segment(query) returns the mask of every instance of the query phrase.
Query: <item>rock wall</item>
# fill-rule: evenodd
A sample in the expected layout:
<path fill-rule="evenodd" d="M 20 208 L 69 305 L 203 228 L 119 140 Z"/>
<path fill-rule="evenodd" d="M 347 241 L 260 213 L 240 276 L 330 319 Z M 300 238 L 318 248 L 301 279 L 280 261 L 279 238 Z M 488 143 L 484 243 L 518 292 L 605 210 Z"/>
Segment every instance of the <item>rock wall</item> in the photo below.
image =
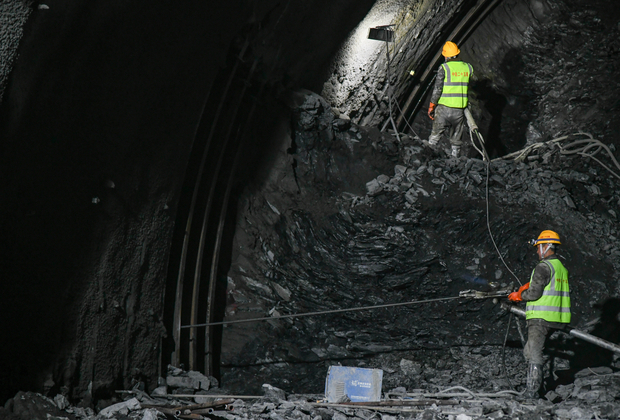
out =
<path fill-rule="evenodd" d="M 184 180 L 203 109 L 215 109 L 227 99 L 210 95 L 212 85 L 244 47 L 248 63 L 258 63 L 255 79 L 244 82 L 270 85 L 271 102 L 290 86 L 320 86 L 327 65 L 343 37 L 366 13 L 372 2 L 319 0 L 302 4 L 250 1 L 221 4 L 129 3 L 118 1 L 105 4 L 51 1 L 33 11 L 25 30 L 0 111 L 1 216 L 3 279 L 0 292 L 1 318 L 14 320 L 3 324 L 2 336 L 13 338 L 15 344 L 2 348 L 0 372 L 0 397 L 3 401 L 18 389 L 61 390 L 70 397 L 90 401 L 107 398 L 116 389 L 129 387 L 139 379 L 154 388 L 160 362 L 162 337 L 167 334 L 162 318 L 168 259 L 179 199 L 185 193 Z M 270 134 L 251 138 L 252 147 L 262 153 L 261 146 L 271 142 Z M 23 23 L 22 18 L 9 21 L 17 31 Z M 254 135 L 258 130 L 248 127 L 244 130 Z"/>
<path fill-rule="evenodd" d="M 210 96 L 212 84 L 243 47 L 250 51 L 248 63 L 259 62 L 256 81 L 272 86 L 265 113 L 293 87 L 320 88 L 342 39 L 369 10 L 372 2 L 317 0 L 311 3 L 243 2 L 220 4 L 134 3 L 50 2 L 30 15 L 0 110 L 0 212 L 1 250 L 0 318 L 7 320 L 0 334 L 11 339 L 0 357 L 1 398 L 8 398 L 17 388 L 60 391 L 87 404 L 141 380 L 153 388 L 159 369 L 160 340 L 166 334 L 162 312 L 171 240 L 188 165 L 203 109 L 215 109 L 224 98 Z M 480 240 L 484 237 L 481 164 L 472 161 L 446 162 L 406 136 L 401 144 L 372 126 L 364 128 L 338 117 L 343 113 L 364 124 L 373 124 L 386 114 L 373 96 L 389 85 L 380 81 L 381 58 L 378 54 L 372 81 L 360 72 L 361 93 L 338 80 L 348 74 L 343 67 L 332 85 L 347 92 L 346 107 L 333 116 L 328 102 L 314 96 L 302 106 L 291 129 L 285 111 L 276 110 L 276 126 L 239 127 L 251 133 L 252 150 L 266 166 L 245 168 L 243 179 L 254 181 L 240 198 L 239 223 L 230 275 L 227 314 L 249 316 L 280 311 L 299 312 L 315 307 L 335 308 L 456 292 L 479 277 L 506 281 L 507 275 Z M 458 346 L 496 345 L 503 319 L 488 319 L 489 307 L 481 304 L 435 305 L 420 311 L 358 315 L 292 324 L 280 321 L 258 327 L 227 328 L 224 360 L 229 370 L 227 381 L 251 387 L 275 373 L 262 365 L 273 367 L 284 383 L 298 379 L 287 374 L 287 362 L 301 362 L 299 386 L 322 381 L 324 364 L 338 359 L 370 360 L 394 369 L 396 356 L 383 360 L 376 354 Z M 536 234 L 540 223 L 555 225 L 568 240 L 567 251 L 582 258 L 588 270 L 598 269 L 595 280 L 577 291 L 581 319 L 594 315 L 590 306 L 618 290 L 612 273 L 617 272 L 615 209 L 618 188 L 591 162 L 575 164 L 577 174 L 558 162 L 557 173 L 542 168 L 545 156 L 519 164 L 498 166 L 494 188 L 509 190 L 495 206 L 506 219 L 493 226 L 503 239 L 510 256 L 522 272 L 532 267 L 519 242 Z M 465 0 L 414 3 L 397 18 L 403 22 L 402 47 L 394 56 L 401 69 L 392 83 L 403 90 L 412 64 L 441 46 L 436 34 L 472 4 Z M 580 19 L 570 25 L 594 36 L 598 24 L 611 25 L 602 8 L 579 10 Z M 584 91 L 572 101 L 571 118 L 579 118 L 593 99 Z M 542 85 L 551 97 L 555 61 L 537 67 L 546 71 Z M 551 205 L 562 205 L 562 226 L 537 195 L 549 193 Z M 438 335 L 428 327 L 448 315 L 454 316 L 454 329 L 441 329 Z M 583 84 L 610 88 L 603 76 L 614 68 L 594 63 L 605 70 Z M 552 108 L 541 105 L 551 124 L 554 110 L 563 106 L 559 99 Z M 494 372 L 484 371 L 470 383 L 483 384 Z M 583 42 L 583 68 L 588 65 L 590 42 Z M 12 21 L 10 34 L 18 33 L 24 14 Z M 595 255 L 588 249 L 604 242 L 604 256 Z M 578 39 L 576 30 L 563 28 L 566 35 Z M 533 7 L 527 18 L 545 12 Z M 608 117 L 615 109 L 613 104 L 603 110 Z M 543 40 L 559 27 L 549 26 Z M 609 44 L 614 33 L 600 36 Z M 618 58 L 612 47 L 607 58 Z M 580 237 L 596 234 L 582 243 Z"/>
<path fill-rule="evenodd" d="M 292 392 L 317 392 L 331 364 L 384 369 L 385 386 L 429 387 L 450 377 L 461 385 L 475 389 L 508 387 L 500 377 L 499 361 L 508 322 L 507 315 L 489 300 L 458 300 L 459 292 L 469 289 L 484 290 L 512 289 L 527 281 L 538 259 L 528 240 L 546 229 L 556 230 L 563 240 L 559 253 L 570 273 L 573 325 L 586 329 L 597 323 L 597 333 L 617 341 L 618 321 L 597 319 L 620 290 L 620 283 L 614 273 L 620 268 L 620 250 L 615 243 L 619 233 L 617 225 L 618 181 L 600 172 L 603 166 L 578 156 L 563 156 L 555 145 L 534 149 L 529 156 L 493 162 L 489 168 L 489 221 L 496 243 L 509 267 L 502 264 L 487 230 L 487 167 L 480 159 L 448 159 L 445 151 L 434 152 L 415 138 L 403 135 L 400 143 L 386 134 L 336 118 L 325 100 L 311 93 L 296 107 L 293 129 L 282 140 L 280 163 L 273 165 L 269 182 L 249 188 L 242 198 L 228 284 L 225 321 L 341 309 L 431 299 L 426 304 L 225 326 L 222 353 L 223 385 L 255 393 L 266 380 Z M 567 375 L 588 366 L 618 365 L 617 357 L 560 336 L 554 342 L 554 368 Z M 525 379 L 517 330 L 513 323 L 509 335 L 512 354 L 509 377 L 519 383 Z M 412 372 L 402 364 L 420 366 Z M 565 144 L 579 139 L 570 137 Z"/>
<path fill-rule="evenodd" d="M 229 40 L 211 40 L 240 22 L 226 7 L 195 5 L 125 3 L 47 2 L 47 7 L 34 10 L 27 25 L 0 111 L 0 170 L 4 181 L 1 188 L 2 280 L 1 317 L 12 321 L 2 325 L 2 336 L 11 338 L 13 344 L 2 348 L 0 380 L 2 400 L 19 389 L 61 390 L 71 398 L 98 399 L 139 379 L 157 378 L 160 341 L 166 333 L 162 326 L 162 304 L 171 232 L 187 160 L 210 84 L 226 59 Z M 212 14 L 220 15 L 219 21 L 204 25 Z"/>
<path fill-rule="evenodd" d="M 23 31 L 23 27 L 31 11 L 30 6 L 31 2 L 18 0 L 12 1 L 3 1 L 0 5 L 0 102 L 1 102 L 10 72 L 11 71 L 17 50 Z"/>

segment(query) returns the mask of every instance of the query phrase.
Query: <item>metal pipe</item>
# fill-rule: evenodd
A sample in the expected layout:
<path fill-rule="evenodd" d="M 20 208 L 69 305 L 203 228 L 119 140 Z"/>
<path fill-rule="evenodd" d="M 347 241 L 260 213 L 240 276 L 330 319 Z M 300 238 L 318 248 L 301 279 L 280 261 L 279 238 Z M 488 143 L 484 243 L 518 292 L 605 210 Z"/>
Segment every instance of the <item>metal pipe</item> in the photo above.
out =
<path fill-rule="evenodd" d="M 567 327 L 563 330 L 570 335 L 588 342 L 610 351 L 620 354 L 620 346 L 598 337 L 592 335 L 577 329 L 571 327 L 567 325 Z M 505 309 L 519 316 L 524 317 L 526 316 L 525 310 L 522 309 L 504 302 L 501 305 L 503 309 Z"/>
<path fill-rule="evenodd" d="M 183 398 L 189 398 L 193 399 L 198 398 L 223 398 L 246 399 L 257 399 L 264 398 L 264 396 L 238 395 L 230 395 L 208 394 L 164 394 L 162 395 L 157 395 L 157 397 L 174 398 L 174 399 Z"/>

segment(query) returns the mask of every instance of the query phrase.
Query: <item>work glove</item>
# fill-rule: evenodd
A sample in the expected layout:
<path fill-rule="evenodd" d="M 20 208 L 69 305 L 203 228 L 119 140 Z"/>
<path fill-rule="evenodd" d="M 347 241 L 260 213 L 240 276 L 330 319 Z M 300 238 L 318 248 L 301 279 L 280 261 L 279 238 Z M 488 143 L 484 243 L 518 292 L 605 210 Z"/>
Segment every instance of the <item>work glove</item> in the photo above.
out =
<path fill-rule="evenodd" d="M 509 293 L 508 299 L 511 301 L 516 302 L 520 302 L 523 300 L 521 296 L 522 292 L 528 289 L 530 284 L 529 282 L 519 288 L 519 290 L 510 294 Z"/>
<path fill-rule="evenodd" d="M 429 118 L 432 120 L 434 120 L 434 111 L 436 106 L 437 105 L 431 102 L 429 105 L 428 114 Z"/>

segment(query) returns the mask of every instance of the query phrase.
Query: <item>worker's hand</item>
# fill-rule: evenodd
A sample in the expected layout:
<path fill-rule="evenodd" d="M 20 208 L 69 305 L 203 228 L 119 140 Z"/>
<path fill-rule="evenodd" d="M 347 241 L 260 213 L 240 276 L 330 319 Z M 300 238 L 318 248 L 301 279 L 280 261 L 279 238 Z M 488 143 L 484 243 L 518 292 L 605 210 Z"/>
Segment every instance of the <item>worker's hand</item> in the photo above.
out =
<path fill-rule="evenodd" d="M 529 282 L 519 288 L 519 290 L 510 294 L 509 293 L 508 299 L 511 301 L 516 302 L 520 302 L 523 300 L 521 295 L 523 291 L 527 290 L 529 288 L 530 284 Z"/>
<path fill-rule="evenodd" d="M 432 120 L 434 120 L 434 111 L 436 106 L 437 105 L 431 102 L 429 105 L 428 114 L 429 118 Z"/>
<path fill-rule="evenodd" d="M 512 301 L 513 302 L 522 302 L 521 293 L 517 291 L 518 292 L 513 292 L 508 295 L 508 300 Z"/>

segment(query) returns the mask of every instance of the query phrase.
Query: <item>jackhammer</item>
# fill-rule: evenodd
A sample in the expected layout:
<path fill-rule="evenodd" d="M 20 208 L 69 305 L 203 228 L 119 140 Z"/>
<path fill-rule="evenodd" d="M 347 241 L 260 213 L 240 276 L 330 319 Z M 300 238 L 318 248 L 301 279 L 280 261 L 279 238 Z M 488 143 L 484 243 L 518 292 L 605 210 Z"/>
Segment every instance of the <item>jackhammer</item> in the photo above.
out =
<path fill-rule="evenodd" d="M 474 119 L 469 109 L 470 108 L 465 108 L 464 113 L 467 124 L 469 128 L 471 141 L 473 146 L 482 156 L 484 161 L 489 162 L 489 158 L 486 149 L 484 140 Z M 474 140 L 474 134 L 480 144 L 479 148 Z"/>

